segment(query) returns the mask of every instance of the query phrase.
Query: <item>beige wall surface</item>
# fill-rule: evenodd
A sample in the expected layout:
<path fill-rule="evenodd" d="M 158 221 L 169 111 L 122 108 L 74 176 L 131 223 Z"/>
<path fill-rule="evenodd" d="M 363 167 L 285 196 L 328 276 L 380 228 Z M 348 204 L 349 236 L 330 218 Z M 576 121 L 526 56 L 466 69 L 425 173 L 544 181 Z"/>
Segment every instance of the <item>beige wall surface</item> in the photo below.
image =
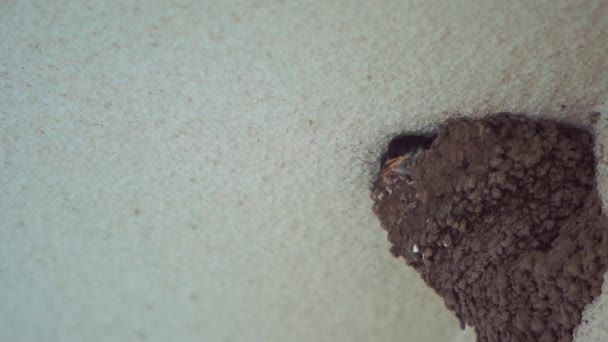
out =
<path fill-rule="evenodd" d="M 455 114 L 476 115 L 497 111 L 529 112 L 582 122 L 608 98 L 608 1 L 593 1 L 324 1 L 0 1 L 0 324 L 1 341 L 473 341 L 473 331 L 459 332 L 456 319 L 403 261 L 391 258 L 384 233 L 371 213 L 367 187 L 382 145 L 396 132 L 427 128 Z"/>

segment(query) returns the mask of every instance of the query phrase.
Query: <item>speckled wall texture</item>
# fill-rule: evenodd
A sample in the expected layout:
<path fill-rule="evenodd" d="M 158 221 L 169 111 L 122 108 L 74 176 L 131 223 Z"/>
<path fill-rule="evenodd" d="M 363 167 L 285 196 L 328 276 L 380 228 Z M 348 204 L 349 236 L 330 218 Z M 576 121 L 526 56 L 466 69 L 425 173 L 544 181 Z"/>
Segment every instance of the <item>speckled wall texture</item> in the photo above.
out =
<path fill-rule="evenodd" d="M 608 95 L 608 1 L 593 1 L 233 1 L 15 1 L 0 1 L 0 304 L 0 341 L 473 341 L 472 331 L 458 332 L 458 322 L 402 261 L 391 258 L 385 236 L 371 212 L 367 186 L 381 147 L 394 132 L 427 128 L 453 115 L 478 115 L 498 111 L 528 112 L 583 122 L 590 111 L 601 111 Z M 604 299 L 590 324 L 588 341 L 599 341 L 608 331 Z M 600 142 L 606 141 L 604 117 L 598 124 Z M 608 185 L 604 163 L 599 164 L 602 186 Z"/>

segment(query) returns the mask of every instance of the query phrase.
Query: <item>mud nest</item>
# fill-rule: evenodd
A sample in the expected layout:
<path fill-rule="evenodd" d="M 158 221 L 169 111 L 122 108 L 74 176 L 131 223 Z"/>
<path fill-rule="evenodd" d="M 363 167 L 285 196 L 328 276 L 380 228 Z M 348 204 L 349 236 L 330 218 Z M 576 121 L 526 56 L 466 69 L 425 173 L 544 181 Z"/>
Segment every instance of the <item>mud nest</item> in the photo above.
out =
<path fill-rule="evenodd" d="M 388 233 L 392 255 L 405 258 L 407 264 L 417 270 L 426 284 L 444 299 L 446 307 L 455 313 L 464 329 L 465 323 L 475 328 L 478 341 L 571 341 L 574 328 L 580 323 L 583 308 L 601 293 L 603 278 L 608 262 L 608 223 L 602 213 L 596 186 L 592 135 L 585 130 L 561 123 L 508 114 L 497 114 L 479 120 L 467 119 L 450 120 L 438 129 L 435 136 L 401 136 L 392 141 L 382 161 L 382 168 L 372 188 L 373 210 Z"/>

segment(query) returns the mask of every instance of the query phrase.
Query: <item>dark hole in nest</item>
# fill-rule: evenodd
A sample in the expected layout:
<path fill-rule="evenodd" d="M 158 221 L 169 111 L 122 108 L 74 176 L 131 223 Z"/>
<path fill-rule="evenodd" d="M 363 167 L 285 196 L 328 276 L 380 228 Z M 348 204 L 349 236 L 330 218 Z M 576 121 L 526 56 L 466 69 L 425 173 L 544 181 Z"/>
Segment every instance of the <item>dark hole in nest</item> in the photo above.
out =
<path fill-rule="evenodd" d="M 406 154 L 419 147 L 426 149 L 430 148 L 437 134 L 432 133 L 420 134 L 406 133 L 396 135 L 389 143 L 385 153 L 381 156 L 380 166 L 381 170 L 384 166 L 386 161 Z"/>

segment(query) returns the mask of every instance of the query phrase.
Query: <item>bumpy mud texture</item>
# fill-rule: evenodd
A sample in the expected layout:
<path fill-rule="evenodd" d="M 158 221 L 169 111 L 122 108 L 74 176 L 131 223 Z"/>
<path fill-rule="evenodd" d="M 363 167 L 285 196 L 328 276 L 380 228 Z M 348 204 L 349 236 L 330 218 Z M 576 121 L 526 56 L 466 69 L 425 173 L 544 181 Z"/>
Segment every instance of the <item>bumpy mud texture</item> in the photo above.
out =
<path fill-rule="evenodd" d="M 479 341 L 571 341 L 573 330 L 580 322 L 582 309 L 599 295 L 608 259 L 608 236 L 607 221 L 602 214 L 594 176 L 593 140 L 590 134 L 577 128 L 553 122 L 532 120 L 521 116 L 498 114 L 482 120 L 459 119 L 450 121 L 438 129 L 436 137 L 430 146 L 421 143 L 419 148 L 400 148 L 407 154 L 395 158 L 391 149 L 372 190 L 373 209 L 388 233 L 392 255 L 405 258 L 408 265 L 416 269 L 427 284 L 443 297 L 447 308 L 454 311 L 460 322 L 474 327 Z"/>

